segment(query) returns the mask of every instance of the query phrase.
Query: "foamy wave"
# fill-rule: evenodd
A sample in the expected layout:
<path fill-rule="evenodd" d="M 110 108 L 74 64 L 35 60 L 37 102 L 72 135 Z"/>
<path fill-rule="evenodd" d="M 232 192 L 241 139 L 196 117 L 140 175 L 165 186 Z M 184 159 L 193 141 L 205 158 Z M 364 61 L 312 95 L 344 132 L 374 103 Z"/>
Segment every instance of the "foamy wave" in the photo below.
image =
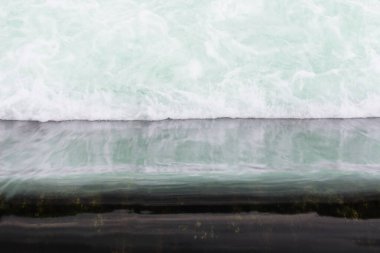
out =
<path fill-rule="evenodd" d="M 14 0 L 1 7 L 0 16 L 0 119 L 23 120 L 146 120 L 231 117 L 236 118 L 333 118 L 380 117 L 380 29 L 380 3 L 374 0 L 354 0 L 350 1 L 330 0 L 315 1 L 303 0 L 260 0 L 256 1 L 236 0 L 189 1 L 181 0 L 156 1 L 144 0 L 73 1 L 37 0 L 30 1 Z"/>

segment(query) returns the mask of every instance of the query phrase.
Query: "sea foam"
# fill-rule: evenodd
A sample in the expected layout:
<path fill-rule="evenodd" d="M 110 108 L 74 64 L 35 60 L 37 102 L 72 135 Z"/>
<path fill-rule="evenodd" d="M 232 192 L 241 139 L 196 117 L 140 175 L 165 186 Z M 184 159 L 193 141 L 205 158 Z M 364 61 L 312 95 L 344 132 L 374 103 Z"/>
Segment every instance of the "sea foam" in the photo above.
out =
<path fill-rule="evenodd" d="M 373 0 L 285 0 L 280 2 L 275 0 L 215 0 L 205 1 L 165 0 L 89 0 L 83 1 L 63 0 L 0 1 L 0 119 L 19 120 L 154 120 L 170 118 L 180 119 L 229 117 L 234 118 L 333 118 L 380 117 L 380 2 Z"/>

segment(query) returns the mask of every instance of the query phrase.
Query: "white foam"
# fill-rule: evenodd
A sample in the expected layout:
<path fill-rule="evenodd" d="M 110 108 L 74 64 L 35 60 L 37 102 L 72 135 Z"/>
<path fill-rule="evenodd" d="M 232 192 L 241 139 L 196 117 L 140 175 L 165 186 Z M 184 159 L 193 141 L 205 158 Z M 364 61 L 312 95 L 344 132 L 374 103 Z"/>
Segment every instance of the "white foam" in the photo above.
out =
<path fill-rule="evenodd" d="M 19 120 L 145 120 L 231 117 L 232 118 L 335 118 L 380 117 L 379 30 L 379 4 L 373 0 L 364 1 L 354 0 L 347 2 L 335 0 L 324 0 L 312 3 L 308 0 L 262 1 L 244 1 L 217 0 L 190 2 L 183 0 L 153 1 L 147 0 L 71 1 L 13 0 L 0 9 L 0 119 Z"/>

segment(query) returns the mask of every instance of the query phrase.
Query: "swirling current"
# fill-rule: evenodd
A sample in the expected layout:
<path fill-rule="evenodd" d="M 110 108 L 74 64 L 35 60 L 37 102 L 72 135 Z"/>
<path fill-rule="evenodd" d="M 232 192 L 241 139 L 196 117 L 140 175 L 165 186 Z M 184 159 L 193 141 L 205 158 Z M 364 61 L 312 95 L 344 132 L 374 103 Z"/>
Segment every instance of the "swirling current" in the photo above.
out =
<path fill-rule="evenodd" d="M 144 120 L 206 118 L 333 118 L 380 117 L 380 2 L 376 0 L 227 0 L 87 0 L 83 1 L 65 0 L 0 0 L 0 119 L 13 120 Z"/>

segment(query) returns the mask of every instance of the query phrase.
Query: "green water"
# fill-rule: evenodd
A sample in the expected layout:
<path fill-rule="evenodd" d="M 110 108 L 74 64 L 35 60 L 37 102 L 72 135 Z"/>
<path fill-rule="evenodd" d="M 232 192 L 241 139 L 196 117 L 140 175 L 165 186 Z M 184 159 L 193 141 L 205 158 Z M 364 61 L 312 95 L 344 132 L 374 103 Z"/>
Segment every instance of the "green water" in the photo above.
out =
<path fill-rule="evenodd" d="M 353 120 L 222 120 L 159 121 L 155 122 L 72 122 L 50 123 L 24 122 L 0 122 L 0 144 L 2 148 L 0 155 L 0 190 L 3 196 L 12 196 L 17 193 L 34 192 L 100 192 L 117 190 L 168 193 L 178 191 L 184 193 L 198 192 L 211 193 L 217 191 L 254 193 L 268 195 L 279 193 L 294 194 L 298 192 L 324 193 L 335 192 L 345 193 L 378 191 L 380 178 L 380 123 L 379 119 Z"/>
<path fill-rule="evenodd" d="M 255 118 L 293 118 L 380 117 L 380 29 L 380 3 L 376 0 L 254 0 L 165 0 L 88 0 L 84 1 L 30 0 L 0 0 L 0 119 L 27 120 L 129 120 L 144 119 L 242 117 Z"/>

